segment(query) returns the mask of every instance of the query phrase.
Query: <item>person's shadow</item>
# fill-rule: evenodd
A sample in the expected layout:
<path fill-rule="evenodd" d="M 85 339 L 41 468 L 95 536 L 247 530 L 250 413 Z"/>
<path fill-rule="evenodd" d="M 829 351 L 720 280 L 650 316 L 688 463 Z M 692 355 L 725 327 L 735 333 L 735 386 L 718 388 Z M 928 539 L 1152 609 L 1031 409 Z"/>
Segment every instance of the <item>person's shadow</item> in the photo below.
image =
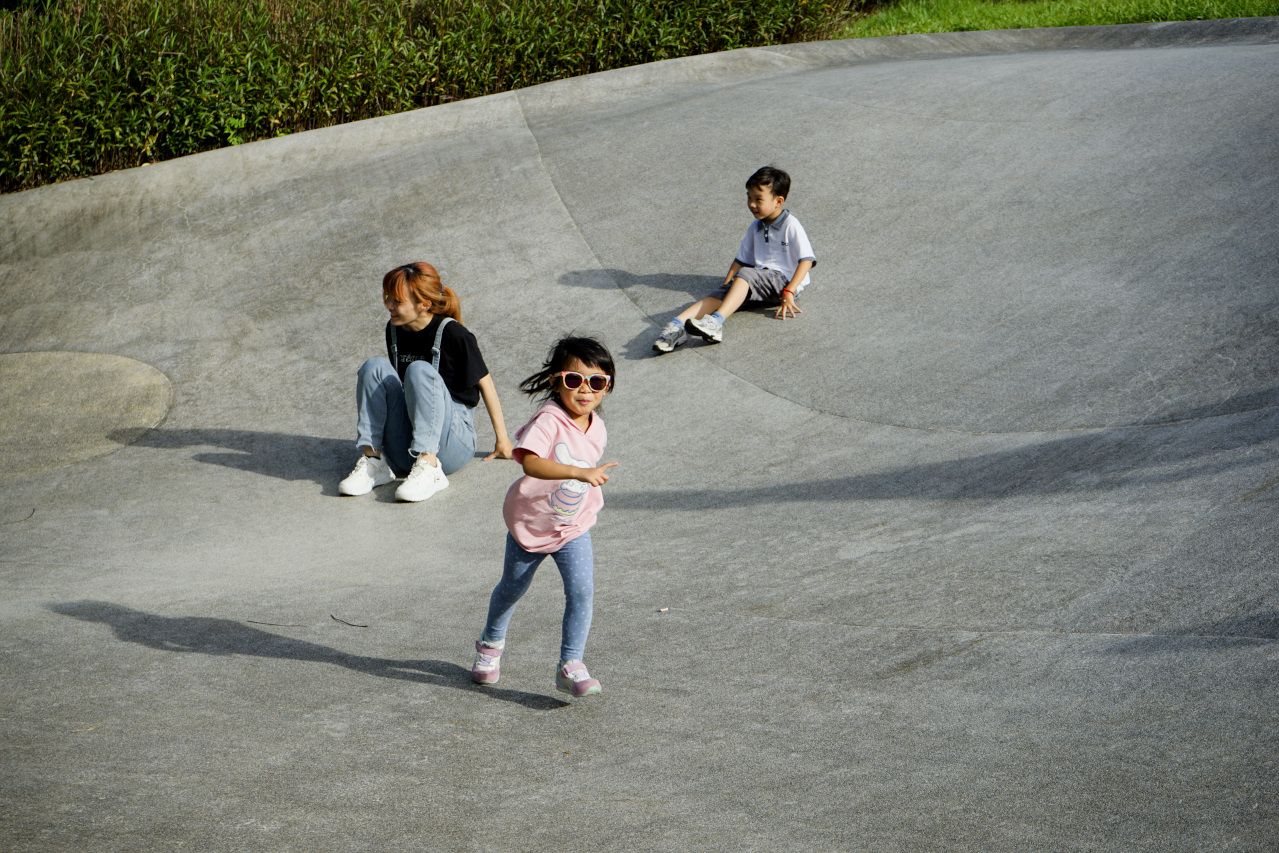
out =
<path fill-rule="evenodd" d="M 1137 486 L 1154 486 L 1235 472 L 1270 464 L 1270 455 L 1230 453 L 1268 443 L 1279 435 L 1279 417 L 1263 414 L 1244 424 L 1219 418 L 1271 409 L 1279 403 L 1279 386 L 1168 414 L 1166 422 L 1061 435 L 1035 444 L 939 462 L 910 462 L 885 470 L 842 475 L 796 483 L 778 483 L 747 488 L 729 484 L 721 488 L 670 488 L 614 492 L 609 498 L 610 508 L 684 513 L 711 508 L 744 507 L 785 502 L 815 503 L 887 500 L 998 500 L 1016 496 L 1102 493 Z M 1174 434 L 1184 422 L 1205 421 L 1191 441 Z M 1279 487 L 1270 481 L 1239 500 L 1247 500 Z"/>
<path fill-rule="evenodd" d="M 1110 646 L 1109 651 L 1122 655 L 1148 655 L 1164 653 L 1183 653 L 1189 649 L 1201 651 L 1228 651 L 1238 648 L 1250 648 L 1271 644 L 1279 638 L 1279 611 L 1270 609 L 1243 616 L 1232 617 L 1171 630 L 1167 633 L 1131 637 Z"/>
<path fill-rule="evenodd" d="M 118 639 L 165 651 L 219 655 L 243 655 L 332 664 L 367 675 L 415 682 L 438 687 L 448 687 L 520 704 L 532 710 L 550 710 L 566 707 L 570 704 L 555 697 L 494 687 L 482 687 L 472 682 L 470 671 L 456 664 L 435 660 L 394 660 L 349 654 L 329 647 L 268 632 L 234 620 L 205 617 L 165 617 L 106 602 L 81 600 L 47 605 L 52 612 L 86 621 L 109 625 Z"/>
<path fill-rule="evenodd" d="M 668 303 L 670 307 L 655 315 L 648 315 L 653 326 L 641 330 L 618 349 L 617 354 L 627 360 L 637 360 L 656 356 L 651 346 L 657 335 L 672 316 L 713 291 L 722 283 L 723 276 L 717 276 L 664 273 L 640 275 L 617 269 L 587 269 L 565 272 L 558 277 L 559 283 L 567 286 L 603 290 L 621 289 L 643 312 L 648 310 L 635 296 L 645 290 L 670 291 L 681 295 L 679 299 L 672 298 Z M 770 307 L 761 302 L 747 301 L 740 310 L 766 312 Z M 703 345 L 699 339 L 692 339 L 684 346 L 695 347 Z"/>
<path fill-rule="evenodd" d="M 190 457 L 198 461 L 291 481 L 309 480 L 318 484 L 325 496 L 338 496 L 337 484 L 348 474 L 359 456 L 354 440 L 225 428 L 202 429 L 154 429 L 139 437 L 119 432 L 111 434 L 113 440 L 138 446 L 162 449 L 179 449 L 189 447 L 222 447 L 228 452 L 198 452 Z M 485 457 L 492 448 L 479 447 L 475 452 L 475 458 Z M 392 491 L 384 491 L 377 498 L 383 501 L 394 501 Z M 396 471 L 400 477 L 407 472 Z"/>
<path fill-rule="evenodd" d="M 350 469 L 357 457 L 354 440 L 224 428 L 190 429 L 160 429 L 151 431 L 132 441 L 132 445 L 162 449 L 178 449 L 190 447 L 222 447 L 226 452 L 199 452 L 192 456 L 194 460 L 291 481 L 310 480 L 321 486 L 324 494 L 336 496 L 338 482 Z"/>

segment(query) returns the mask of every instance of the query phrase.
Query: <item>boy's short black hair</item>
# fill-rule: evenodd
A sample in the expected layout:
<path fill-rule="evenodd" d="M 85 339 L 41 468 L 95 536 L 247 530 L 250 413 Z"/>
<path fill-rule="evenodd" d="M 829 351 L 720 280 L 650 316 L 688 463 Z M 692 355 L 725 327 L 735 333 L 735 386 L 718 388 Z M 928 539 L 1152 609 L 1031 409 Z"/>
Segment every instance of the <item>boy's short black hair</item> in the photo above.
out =
<path fill-rule="evenodd" d="M 774 196 L 789 197 L 791 179 L 787 172 L 774 166 L 766 166 L 759 169 L 747 180 L 745 185 L 747 189 L 756 188 L 768 188 Z"/>

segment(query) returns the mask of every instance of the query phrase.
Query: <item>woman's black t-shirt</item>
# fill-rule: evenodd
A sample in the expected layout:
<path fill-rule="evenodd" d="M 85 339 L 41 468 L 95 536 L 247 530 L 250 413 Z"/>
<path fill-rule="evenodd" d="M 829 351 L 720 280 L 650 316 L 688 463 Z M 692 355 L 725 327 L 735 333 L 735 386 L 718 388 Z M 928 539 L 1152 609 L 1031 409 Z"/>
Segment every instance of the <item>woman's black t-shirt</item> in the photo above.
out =
<path fill-rule="evenodd" d="M 445 326 L 441 344 L 439 371 L 452 396 L 458 403 L 471 407 L 478 405 L 480 398 L 478 382 L 489 373 L 473 334 L 458 322 L 450 322 Z M 432 349 L 442 316 L 437 314 L 428 325 L 420 331 L 415 332 L 403 327 L 396 327 L 396 347 L 398 351 L 398 362 L 395 367 L 402 381 L 409 364 L 417 360 L 432 361 Z M 391 345 L 392 324 L 388 323 L 385 332 L 388 358 L 395 359 Z"/>

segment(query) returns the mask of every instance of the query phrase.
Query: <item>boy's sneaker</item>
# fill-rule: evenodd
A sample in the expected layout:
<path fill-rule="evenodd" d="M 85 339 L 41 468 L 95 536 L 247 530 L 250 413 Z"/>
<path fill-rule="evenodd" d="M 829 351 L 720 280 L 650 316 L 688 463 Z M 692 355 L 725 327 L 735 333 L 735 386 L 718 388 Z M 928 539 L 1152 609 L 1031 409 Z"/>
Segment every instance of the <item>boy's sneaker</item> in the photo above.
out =
<path fill-rule="evenodd" d="M 367 494 L 375 487 L 389 483 L 397 479 L 384 458 L 362 455 L 349 475 L 338 484 L 339 493 L 348 496 L 357 496 Z"/>
<path fill-rule="evenodd" d="M 557 689 L 577 697 L 601 693 L 601 686 L 599 681 L 591 677 L 585 665 L 580 661 L 569 661 L 560 666 L 557 671 L 555 682 Z"/>
<path fill-rule="evenodd" d="M 487 685 L 495 684 L 499 681 L 500 673 L 500 658 L 504 649 L 500 647 L 492 647 L 481 641 L 477 641 L 475 646 L 477 654 L 472 669 L 472 679 L 476 684 Z"/>
<path fill-rule="evenodd" d="M 670 352 L 687 341 L 688 336 L 683 326 L 669 322 L 662 332 L 653 344 L 653 349 L 659 352 L 666 353 Z"/>
<path fill-rule="evenodd" d="M 397 488 L 395 496 L 398 501 L 413 502 L 423 501 L 449 486 L 448 480 L 441 468 L 430 464 L 425 455 L 419 455 L 416 460 L 413 467 L 404 482 Z"/>
<path fill-rule="evenodd" d="M 685 327 L 690 334 L 695 334 L 710 343 L 718 343 L 722 341 L 722 334 L 723 324 L 710 314 L 700 318 L 690 319 L 685 322 Z"/>

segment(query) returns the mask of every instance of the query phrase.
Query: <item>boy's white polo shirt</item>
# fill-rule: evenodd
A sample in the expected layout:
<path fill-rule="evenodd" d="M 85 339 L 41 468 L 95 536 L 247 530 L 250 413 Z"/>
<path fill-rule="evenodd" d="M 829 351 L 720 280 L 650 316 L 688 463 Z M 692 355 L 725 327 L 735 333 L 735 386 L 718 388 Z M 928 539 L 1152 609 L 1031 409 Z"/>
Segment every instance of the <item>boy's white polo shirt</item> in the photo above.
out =
<path fill-rule="evenodd" d="M 765 268 L 777 270 L 789 277 L 793 276 L 801 261 L 808 260 L 815 266 L 817 261 L 806 233 L 796 218 L 788 210 L 784 210 L 771 224 L 761 220 L 754 221 L 748 228 L 735 260 L 744 266 Z M 796 289 L 796 295 L 810 282 L 807 273 Z"/>

